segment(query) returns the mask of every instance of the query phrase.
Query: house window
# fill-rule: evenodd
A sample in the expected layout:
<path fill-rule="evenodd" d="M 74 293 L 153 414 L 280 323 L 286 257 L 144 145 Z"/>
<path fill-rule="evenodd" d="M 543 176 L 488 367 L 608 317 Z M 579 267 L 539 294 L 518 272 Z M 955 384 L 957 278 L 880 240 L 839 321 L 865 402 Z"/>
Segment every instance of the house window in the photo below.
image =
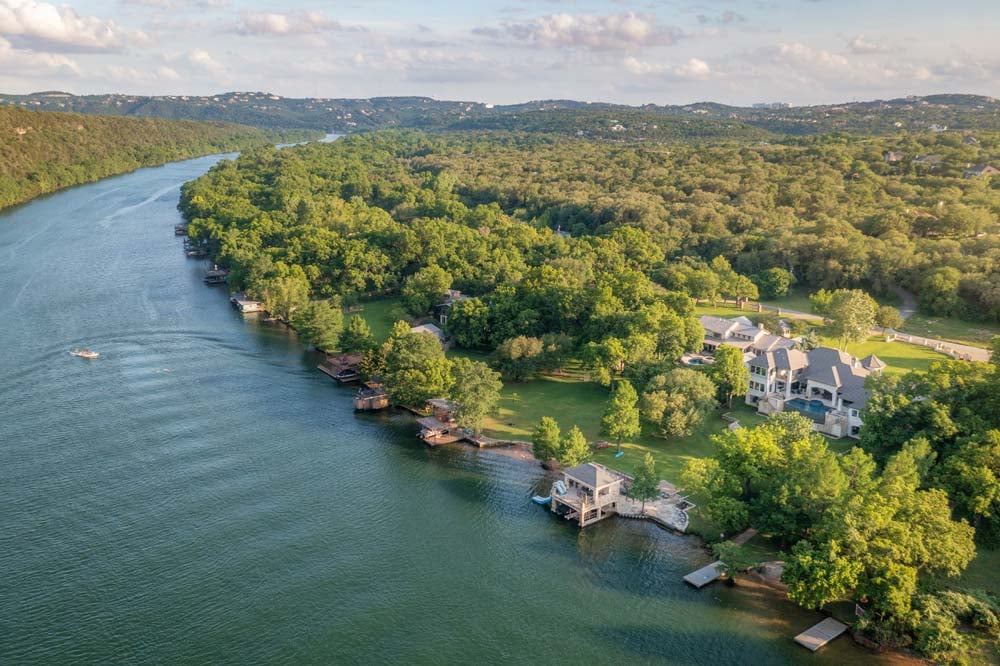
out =
<path fill-rule="evenodd" d="M 850 412 L 850 416 L 853 417 L 858 417 L 859 415 L 859 411 L 856 409 L 851 409 Z"/>

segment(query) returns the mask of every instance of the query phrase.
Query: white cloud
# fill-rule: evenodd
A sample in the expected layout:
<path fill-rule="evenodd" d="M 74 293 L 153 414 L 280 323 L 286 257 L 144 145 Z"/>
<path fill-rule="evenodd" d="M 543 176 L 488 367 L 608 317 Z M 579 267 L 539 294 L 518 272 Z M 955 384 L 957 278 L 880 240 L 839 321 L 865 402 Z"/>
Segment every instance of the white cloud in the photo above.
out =
<path fill-rule="evenodd" d="M 675 79 L 704 80 L 711 76 L 712 70 L 708 63 L 698 58 L 691 58 L 681 65 L 671 65 L 660 63 L 653 63 L 637 59 L 633 56 L 628 56 L 623 61 L 624 67 L 631 73 L 639 75 L 665 75 Z"/>
<path fill-rule="evenodd" d="M 892 50 L 883 44 L 866 39 L 864 35 L 857 35 L 848 41 L 848 48 L 852 53 L 861 55 L 870 54 L 886 53 Z"/>
<path fill-rule="evenodd" d="M 0 71 L 10 74 L 15 72 L 21 76 L 36 76 L 57 74 L 79 76 L 81 71 L 77 63 L 66 55 L 34 52 L 17 49 L 7 40 L 0 36 Z"/>
<path fill-rule="evenodd" d="M 202 49 L 193 49 L 185 54 L 185 58 L 188 63 L 196 68 L 214 76 L 219 77 L 226 73 L 226 68 L 210 54 L 206 51 Z"/>
<path fill-rule="evenodd" d="M 244 11 L 241 15 L 241 21 L 235 30 L 240 34 L 247 35 L 284 36 L 312 34 L 328 31 L 353 30 L 361 30 L 356 27 L 346 26 L 337 21 L 331 19 L 324 13 L 320 11 L 308 11 L 289 14 L 263 11 Z"/>
<path fill-rule="evenodd" d="M 634 47 L 672 45 L 682 36 L 680 30 L 674 27 L 659 24 L 655 16 L 627 12 L 602 16 L 589 14 L 554 14 L 520 22 L 503 22 L 499 28 L 485 27 L 473 29 L 475 34 L 501 40 L 513 40 L 532 46 L 543 48 L 574 47 L 592 50 L 626 49 Z"/>
<path fill-rule="evenodd" d="M 58 7 L 49 3 L 30 0 L 0 0 L 0 35 L 13 39 L 14 44 L 34 50 L 90 50 L 101 51 L 122 49 L 126 44 L 145 44 L 150 40 L 143 31 L 121 27 L 112 20 L 106 20 L 91 16 L 80 16 L 68 4 Z"/>

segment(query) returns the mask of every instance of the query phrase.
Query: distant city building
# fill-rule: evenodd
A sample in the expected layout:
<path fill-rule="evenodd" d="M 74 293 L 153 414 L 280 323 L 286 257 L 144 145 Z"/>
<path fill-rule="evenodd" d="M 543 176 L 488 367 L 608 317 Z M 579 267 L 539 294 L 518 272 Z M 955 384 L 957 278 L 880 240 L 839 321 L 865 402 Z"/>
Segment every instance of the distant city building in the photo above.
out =
<path fill-rule="evenodd" d="M 789 103 L 781 102 L 771 102 L 767 103 L 754 103 L 752 106 L 753 109 L 764 110 L 778 110 L 787 109 L 791 106 Z"/>

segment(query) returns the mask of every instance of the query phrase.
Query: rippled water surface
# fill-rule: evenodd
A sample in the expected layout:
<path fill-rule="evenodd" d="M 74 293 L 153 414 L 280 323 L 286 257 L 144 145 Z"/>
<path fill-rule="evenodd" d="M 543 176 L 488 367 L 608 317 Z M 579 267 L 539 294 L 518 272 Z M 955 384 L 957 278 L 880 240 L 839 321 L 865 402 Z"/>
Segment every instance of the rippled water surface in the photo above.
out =
<path fill-rule="evenodd" d="M 454 446 L 429 451 L 414 436 L 414 425 L 404 415 L 355 416 L 347 392 L 313 369 L 317 360 L 285 332 L 245 320 L 227 305 L 225 291 L 201 285 L 202 262 L 186 259 L 173 232 L 180 184 L 205 172 L 218 158 L 214 156 L 150 169 L 58 193 L 0 215 L 0 662 L 10 664 L 113 662 L 185 664 L 434 662 L 758 664 L 862 662 L 868 657 L 843 638 L 815 657 L 792 644 L 790 636 L 819 619 L 759 590 L 738 591 L 718 585 L 697 592 L 681 583 L 681 576 L 710 560 L 695 542 L 639 523 L 609 521 L 580 532 L 528 502 L 545 481 L 540 468 L 508 454 Z M 81 344 L 102 352 L 91 362 L 66 353 Z"/>

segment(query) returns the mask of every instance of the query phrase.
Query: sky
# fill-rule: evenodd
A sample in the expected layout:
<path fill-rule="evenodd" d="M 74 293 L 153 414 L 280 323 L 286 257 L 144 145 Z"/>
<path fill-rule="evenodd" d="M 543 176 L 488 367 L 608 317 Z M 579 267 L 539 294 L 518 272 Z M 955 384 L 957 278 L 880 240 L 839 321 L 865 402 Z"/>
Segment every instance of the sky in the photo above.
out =
<path fill-rule="evenodd" d="M 512 0 L 352 0 L 347 2 L 200 0 L 70 0 L 64 3 L 33 0 L 0 0 L 0 92 L 17 93 L 57 89 L 79 94 L 104 93 L 202 95 L 230 91 L 264 91 L 288 97 L 358 97 L 412 95 L 500 104 L 556 98 L 636 104 L 683 104 L 704 100 L 738 105 L 779 101 L 800 105 L 954 92 L 1000 96 L 1000 0 L 543 0 L 535 3 Z"/>

